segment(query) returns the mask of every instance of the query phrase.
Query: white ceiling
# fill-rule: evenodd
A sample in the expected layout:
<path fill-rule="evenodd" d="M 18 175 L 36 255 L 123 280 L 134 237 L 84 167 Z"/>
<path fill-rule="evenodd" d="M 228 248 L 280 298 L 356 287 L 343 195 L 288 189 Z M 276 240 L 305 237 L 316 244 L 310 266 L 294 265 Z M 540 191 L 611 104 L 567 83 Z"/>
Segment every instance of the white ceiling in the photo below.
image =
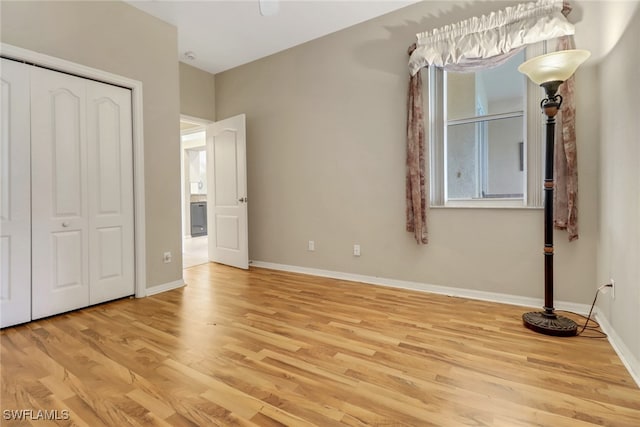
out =
<path fill-rule="evenodd" d="M 125 0 L 131 5 L 177 27 L 179 60 L 214 74 L 286 49 L 365 21 L 417 2 L 417 0 L 277 0 L 278 12 L 272 16 L 261 16 L 259 0 L 162 1 Z M 196 60 L 188 60 L 184 54 L 189 51 L 195 52 Z"/>

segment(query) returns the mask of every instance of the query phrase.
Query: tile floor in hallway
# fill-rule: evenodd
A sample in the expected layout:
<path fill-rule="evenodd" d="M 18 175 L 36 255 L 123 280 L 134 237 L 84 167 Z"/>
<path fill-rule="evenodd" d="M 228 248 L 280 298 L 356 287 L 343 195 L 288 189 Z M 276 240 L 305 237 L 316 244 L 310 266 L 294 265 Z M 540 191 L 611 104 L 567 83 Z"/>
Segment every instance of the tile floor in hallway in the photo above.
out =
<path fill-rule="evenodd" d="M 183 268 L 187 268 L 206 263 L 208 262 L 208 236 L 202 236 L 198 237 L 187 237 L 183 238 Z"/>

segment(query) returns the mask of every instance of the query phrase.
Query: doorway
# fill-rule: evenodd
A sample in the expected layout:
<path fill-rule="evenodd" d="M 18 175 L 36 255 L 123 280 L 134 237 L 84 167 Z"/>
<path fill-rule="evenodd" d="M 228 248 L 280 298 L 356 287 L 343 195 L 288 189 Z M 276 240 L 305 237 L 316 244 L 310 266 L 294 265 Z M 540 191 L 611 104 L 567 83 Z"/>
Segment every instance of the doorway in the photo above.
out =
<path fill-rule="evenodd" d="M 205 126 L 207 121 L 191 118 L 182 117 L 180 122 L 181 136 L 180 144 L 181 160 L 182 217 L 183 269 L 209 262 L 208 249 L 207 202 L 206 149 L 206 143 Z"/>
<path fill-rule="evenodd" d="M 183 269 L 212 261 L 248 270 L 248 227 L 246 157 L 246 116 L 242 114 L 212 123 L 181 116 L 181 154 L 183 257 Z"/>

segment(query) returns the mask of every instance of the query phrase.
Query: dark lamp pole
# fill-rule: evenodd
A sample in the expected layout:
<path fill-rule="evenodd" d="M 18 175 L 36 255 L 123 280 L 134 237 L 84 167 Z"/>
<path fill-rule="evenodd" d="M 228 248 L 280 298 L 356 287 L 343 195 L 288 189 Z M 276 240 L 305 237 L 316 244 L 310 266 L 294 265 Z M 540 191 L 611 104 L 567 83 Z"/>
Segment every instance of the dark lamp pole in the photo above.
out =
<path fill-rule="evenodd" d="M 574 73 L 578 66 L 590 56 L 589 51 L 579 50 L 566 50 L 536 57 L 522 64 L 518 69 L 529 77 L 532 81 L 545 89 L 546 97 L 540 103 L 541 108 L 547 117 L 546 128 L 545 163 L 544 196 L 544 267 L 545 271 L 544 280 L 544 311 L 524 313 L 522 317 L 524 326 L 536 332 L 548 335 L 559 336 L 574 336 L 577 332 L 577 324 L 571 319 L 556 314 L 554 310 L 553 237 L 553 209 L 555 117 L 562 104 L 562 98 L 557 92 L 560 85 Z"/>

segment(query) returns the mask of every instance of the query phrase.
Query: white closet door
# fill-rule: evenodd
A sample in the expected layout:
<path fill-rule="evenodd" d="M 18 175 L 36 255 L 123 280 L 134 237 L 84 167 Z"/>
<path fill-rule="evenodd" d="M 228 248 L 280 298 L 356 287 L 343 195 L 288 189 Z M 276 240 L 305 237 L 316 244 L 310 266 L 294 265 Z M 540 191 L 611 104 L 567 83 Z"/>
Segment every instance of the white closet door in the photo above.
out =
<path fill-rule="evenodd" d="M 89 192 L 89 212 L 90 242 L 89 247 L 90 305 L 134 294 L 133 185 L 131 96 L 130 90 L 110 85 L 87 81 L 87 131 L 89 172 L 88 176 Z"/>
<path fill-rule="evenodd" d="M 0 248 L 1 265 L 0 270 L 0 328 L 31 320 L 31 241 L 30 172 L 29 78 L 29 66 L 9 60 L 1 59 L 0 148 L 0 197 L 1 201 Z"/>
<path fill-rule="evenodd" d="M 86 130 L 86 80 L 65 74 L 34 67 L 31 73 L 32 198 L 32 318 L 36 319 L 89 305 L 89 211 Z"/>

